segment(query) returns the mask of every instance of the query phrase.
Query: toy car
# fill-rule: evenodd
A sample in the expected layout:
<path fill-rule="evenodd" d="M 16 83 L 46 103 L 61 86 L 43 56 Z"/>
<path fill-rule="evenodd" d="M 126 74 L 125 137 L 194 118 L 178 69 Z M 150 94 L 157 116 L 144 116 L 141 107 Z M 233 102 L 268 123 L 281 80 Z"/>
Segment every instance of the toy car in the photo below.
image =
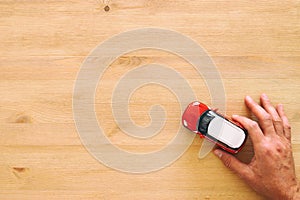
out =
<path fill-rule="evenodd" d="M 241 125 L 236 122 L 234 122 L 218 113 L 212 110 L 204 104 L 196 101 L 189 104 L 183 114 L 182 119 L 182 124 L 188 129 L 200 135 L 201 138 L 206 138 L 211 141 L 215 143 L 220 147 L 225 150 L 231 153 L 238 153 L 242 148 L 246 141 L 248 133 Z"/>

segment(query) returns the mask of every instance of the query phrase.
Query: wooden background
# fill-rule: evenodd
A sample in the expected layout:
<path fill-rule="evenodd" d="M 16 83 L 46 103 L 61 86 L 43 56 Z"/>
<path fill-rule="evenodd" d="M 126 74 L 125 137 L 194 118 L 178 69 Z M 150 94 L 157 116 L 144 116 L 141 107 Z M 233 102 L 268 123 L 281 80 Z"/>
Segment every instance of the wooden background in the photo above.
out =
<path fill-rule="evenodd" d="M 297 173 L 300 173 L 300 111 L 299 107 L 300 91 L 300 1 L 273 0 L 269 1 L 245 1 L 145 0 L 126 1 L 120 0 L 59 1 L 55 0 L 0 0 L 0 176 L 0 199 L 242 199 L 261 199 L 236 176 L 225 168 L 215 156 L 211 154 L 201 161 L 197 156 L 202 140 L 197 137 L 190 148 L 173 164 L 159 171 L 142 175 L 119 172 L 104 166 L 91 156 L 81 143 L 73 120 L 72 103 L 72 93 L 77 74 L 83 61 L 96 46 L 113 35 L 137 28 L 154 27 L 175 30 L 193 39 L 205 49 L 212 58 L 221 74 L 226 92 L 227 115 L 236 114 L 250 116 L 243 103 L 243 96 L 250 95 L 257 100 L 262 92 L 266 92 L 275 103 L 283 103 L 293 129 L 292 139 Z M 110 100 L 113 87 L 124 72 L 142 64 L 153 63 L 165 64 L 172 67 L 188 80 L 199 100 L 211 104 L 211 98 L 204 81 L 188 63 L 172 54 L 156 51 L 138 51 L 124 55 L 115 61 L 105 73 L 97 89 L 96 108 L 98 119 L 113 144 L 129 151 L 138 152 L 146 152 L 162 148 L 174 135 L 179 127 L 180 111 L 175 95 L 163 87 L 151 85 L 138 89 L 130 101 L 131 118 L 139 125 L 149 124 L 148 108 L 157 103 L 164 105 L 169 119 L 161 133 L 149 140 L 138 141 L 125 135 L 114 123 L 110 107 Z M 245 161 L 251 158 L 251 143 L 238 156 Z M 110 7 L 109 11 L 103 11 L 106 4 Z"/>

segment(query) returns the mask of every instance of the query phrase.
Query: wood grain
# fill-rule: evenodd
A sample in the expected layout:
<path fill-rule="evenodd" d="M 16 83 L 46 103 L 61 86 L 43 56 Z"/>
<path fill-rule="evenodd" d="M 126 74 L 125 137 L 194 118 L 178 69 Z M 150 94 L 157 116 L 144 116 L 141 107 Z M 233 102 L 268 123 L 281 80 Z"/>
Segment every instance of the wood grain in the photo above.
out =
<path fill-rule="evenodd" d="M 261 92 L 268 93 L 274 104 L 283 103 L 293 129 L 292 138 L 297 174 L 300 170 L 300 86 L 300 2 L 275 0 L 269 1 L 236 1 L 140 0 L 130 1 L 112 0 L 108 1 L 96 0 L 79 1 L 33 0 L 0 0 L 0 153 L 0 199 L 207 199 L 261 199 L 236 176 L 225 168 L 215 156 L 211 154 L 200 160 L 196 157 L 203 141 L 197 137 L 182 157 L 169 166 L 156 172 L 141 175 L 124 173 L 106 167 L 92 157 L 82 145 L 74 123 L 72 107 L 72 95 L 77 74 L 83 61 L 96 46 L 113 35 L 137 28 L 154 27 L 175 30 L 193 39 L 204 48 L 211 57 L 220 72 L 226 93 L 226 109 L 228 115 L 235 114 L 250 116 L 243 103 L 243 97 L 251 94 L 257 101 Z M 105 73 L 98 86 L 95 106 L 99 122 L 112 143 L 126 150 L 136 152 L 147 152 L 163 148 L 176 132 L 179 126 L 180 112 L 176 98 L 171 92 L 162 87 L 150 86 L 137 90 L 130 102 L 131 117 L 139 125 L 149 124 L 148 108 L 155 103 L 163 104 L 167 112 L 167 122 L 160 134 L 148 140 L 141 141 L 125 135 L 115 124 L 110 108 L 111 96 L 114 87 L 120 77 L 127 71 L 143 64 L 156 63 L 164 64 L 179 72 L 190 84 L 198 99 L 210 104 L 211 98 L 204 79 L 198 75 L 194 68 L 182 59 L 169 53 L 159 51 L 141 50 L 124 55 L 116 60 Z M 248 161 L 252 153 L 251 144 L 248 144 L 240 157 Z"/>

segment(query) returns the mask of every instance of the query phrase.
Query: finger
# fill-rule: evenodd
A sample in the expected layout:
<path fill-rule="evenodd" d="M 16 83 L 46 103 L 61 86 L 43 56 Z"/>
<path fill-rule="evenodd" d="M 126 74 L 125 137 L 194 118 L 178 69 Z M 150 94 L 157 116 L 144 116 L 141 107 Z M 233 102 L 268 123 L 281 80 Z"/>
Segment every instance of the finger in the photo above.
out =
<path fill-rule="evenodd" d="M 257 144 L 263 139 L 264 135 L 259 126 L 257 123 L 257 122 L 254 121 L 245 117 L 236 115 L 233 115 L 232 118 L 233 120 L 238 122 L 247 130 L 250 137 L 253 143 L 254 148 L 256 148 Z"/>
<path fill-rule="evenodd" d="M 263 107 L 266 111 L 270 114 L 273 121 L 273 125 L 277 134 L 279 135 L 283 135 L 283 124 L 281 119 L 278 113 L 274 107 L 272 105 L 269 99 L 266 94 L 262 94 L 260 100 Z"/>
<path fill-rule="evenodd" d="M 217 108 L 212 108 L 211 110 L 215 111 L 213 112 L 218 112 L 219 109 Z"/>
<path fill-rule="evenodd" d="M 289 140 L 291 140 L 291 127 L 288 121 L 288 119 L 285 114 L 284 111 L 282 103 L 281 105 L 280 103 L 277 107 L 277 109 L 278 113 L 281 118 L 283 125 L 284 132 L 284 136 Z"/>
<path fill-rule="evenodd" d="M 246 96 L 245 99 L 246 106 L 247 106 L 254 115 L 258 118 L 259 124 L 261 127 L 265 135 L 271 134 L 275 134 L 275 130 L 274 128 L 272 119 L 270 114 L 266 112 L 263 108 L 254 101 L 250 96 Z"/>
<path fill-rule="evenodd" d="M 252 178 L 251 177 L 252 173 L 251 169 L 247 165 L 243 163 L 233 156 L 219 149 L 215 149 L 217 150 L 214 150 L 214 154 L 222 161 L 225 166 L 234 172 L 243 179 L 247 181 Z"/>

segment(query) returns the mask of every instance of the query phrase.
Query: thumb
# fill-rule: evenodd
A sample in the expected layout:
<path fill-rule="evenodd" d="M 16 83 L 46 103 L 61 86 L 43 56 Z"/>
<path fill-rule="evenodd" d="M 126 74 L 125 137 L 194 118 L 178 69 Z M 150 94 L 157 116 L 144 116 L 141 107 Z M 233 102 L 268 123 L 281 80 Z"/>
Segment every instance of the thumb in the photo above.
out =
<path fill-rule="evenodd" d="M 214 150 L 214 154 L 222 161 L 224 165 L 235 173 L 243 179 L 245 179 L 245 180 L 250 178 L 251 172 L 250 168 L 245 164 L 240 161 L 232 155 L 225 152 L 219 149 L 215 149 L 217 150 Z"/>

